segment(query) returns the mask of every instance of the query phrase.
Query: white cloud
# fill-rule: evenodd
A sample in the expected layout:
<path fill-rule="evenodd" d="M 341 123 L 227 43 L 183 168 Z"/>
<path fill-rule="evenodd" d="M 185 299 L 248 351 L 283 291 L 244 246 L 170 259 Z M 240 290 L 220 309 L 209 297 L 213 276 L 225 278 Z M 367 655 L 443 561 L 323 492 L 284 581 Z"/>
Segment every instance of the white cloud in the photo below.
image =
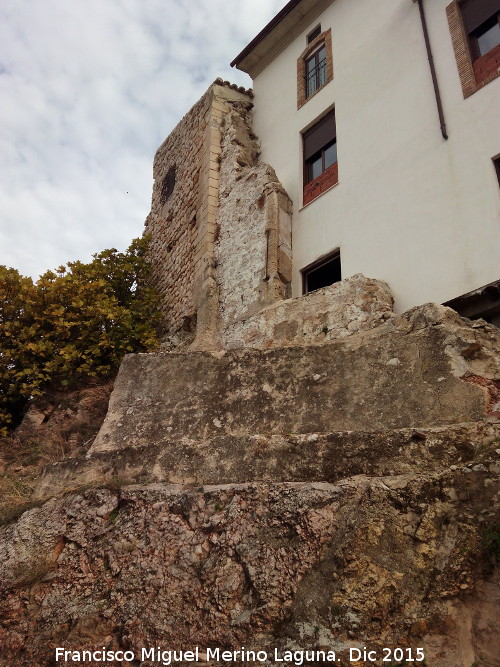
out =
<path fill-rule="evenodd" d="M 218 75 L 247 87 L 251 80 L 244 74 L 229 67 L 229 63 L 283 5 L 283 0 L 108 0 L 18 0 L 0 7 L 0 41 L 3 46 L 0 62 L 0 153 L 2 157 L 0 183 L 0 262 L 33 276 L 73 259 L 89 260 L 91 254 L 107 247 L 125 248 L 133 237 L 140 235 L 150 205 L 152 181 L 152 160 L 157 147 Z"/>

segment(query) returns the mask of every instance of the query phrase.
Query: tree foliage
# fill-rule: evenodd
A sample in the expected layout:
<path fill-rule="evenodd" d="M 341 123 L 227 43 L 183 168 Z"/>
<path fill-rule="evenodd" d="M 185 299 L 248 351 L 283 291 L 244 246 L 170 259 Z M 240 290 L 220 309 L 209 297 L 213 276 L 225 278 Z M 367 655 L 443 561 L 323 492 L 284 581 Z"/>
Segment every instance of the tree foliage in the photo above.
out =
<path fill-rule="evenodd" d="M 96 254 L 90 263 L 72 262 L 44 274 L 35 282 L 11 268 L 0 266 L 0 435 L 17 422 L 29 397 L 38 395 L 48 388 L 60 388 L 81 385 L 90 378 L 107 378 L 115 373 L 124 354 L 149 350 L 157 344 L 156 327 L 158 323 L 157 293 L 149 284 L 149 266 L 147 260 L 147 239 L 135 239 L 125 253 L 112 249 Z"/>

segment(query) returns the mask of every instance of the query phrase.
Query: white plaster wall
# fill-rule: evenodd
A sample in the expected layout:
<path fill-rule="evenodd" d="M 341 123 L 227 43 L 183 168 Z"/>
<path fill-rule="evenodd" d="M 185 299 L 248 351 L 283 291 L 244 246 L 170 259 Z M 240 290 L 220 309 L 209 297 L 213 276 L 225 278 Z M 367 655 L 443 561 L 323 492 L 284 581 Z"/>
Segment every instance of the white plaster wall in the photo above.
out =
<path fill-rule="evenodd" d="M 449 137 L 448 141 L 442 139 L 417 5 L 410 0 L 334 0 L 321 17 L 322 30 L 332 28 L 334 80 L 297 110 L 296 83 L 296 61 L 306 44 L 306 35 L 319 21 L 304 26 L 303 32 L 255 78 L 254 128 L 262 143 L 262 160 L 272 165 L 293 202 L 293 296 L 301 293 L 300 269 L 328 251 L 340 246 L 343 278 L 360 272 L 387 281 L 395 296 L 397 313 L 427 301 L 442 302 L 500 278 L 500 191 L 491 158 L 500 153 L 500 77 L 464 101 L 445 12 L 449 0 L 424 0 Z M 300 133 L 335 104 L 336 114 L 339 170 L 339 184 L 302 209 L 302 153 Z"/>

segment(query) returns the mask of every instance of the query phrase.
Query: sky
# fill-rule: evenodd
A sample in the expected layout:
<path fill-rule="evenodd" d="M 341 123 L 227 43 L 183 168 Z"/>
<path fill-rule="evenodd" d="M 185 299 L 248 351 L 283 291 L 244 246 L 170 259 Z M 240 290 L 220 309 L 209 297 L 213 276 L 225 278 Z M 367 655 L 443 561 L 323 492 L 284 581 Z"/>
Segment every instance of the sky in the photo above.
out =
<path fill-rule="evenodd" d="M 93 253 L 113 247 L 123 251 L 134 237 L 140 236 L 151 204 L 153 156 L 157 148 L 184 115 L 218 76 L 249 88 L 252 80 L 228 64 L 285 4 L 287 0 L 0 0 L 0 263 L 33 277 L 76 259 L 89 262 Z"/>

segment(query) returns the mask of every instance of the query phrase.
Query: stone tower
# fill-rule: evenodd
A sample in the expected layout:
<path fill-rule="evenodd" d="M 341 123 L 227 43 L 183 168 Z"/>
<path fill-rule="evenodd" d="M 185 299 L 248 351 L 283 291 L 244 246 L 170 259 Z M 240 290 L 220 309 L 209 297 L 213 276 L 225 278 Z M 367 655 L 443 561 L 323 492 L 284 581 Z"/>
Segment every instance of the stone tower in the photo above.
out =
<path fill-rule="evenodd" d="M 291 274 L 291 203 L 271 167 L 258 161 L 259 146 L 250 124 L 253 93 L 218 79 L 185 116 L 157 151 L 154 162 L 154 184 L 151 211 L 146 221 L 145 231 L 151 235 L 151 252 L 154 280 L 161 294 L 165 333 L 173 343 L 190 342 L 198 349 L 224 346 L 229 329 L 269 305 L 288 297 Z"/>

